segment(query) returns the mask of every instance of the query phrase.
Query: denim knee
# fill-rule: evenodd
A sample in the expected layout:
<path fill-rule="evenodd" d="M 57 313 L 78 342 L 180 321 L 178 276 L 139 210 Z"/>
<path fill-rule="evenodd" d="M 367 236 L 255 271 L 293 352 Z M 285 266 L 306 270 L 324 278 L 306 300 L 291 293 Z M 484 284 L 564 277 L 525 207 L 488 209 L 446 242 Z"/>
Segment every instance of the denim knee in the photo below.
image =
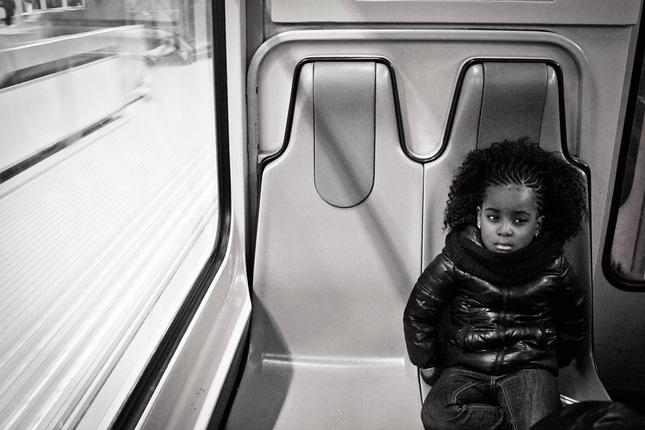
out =
<path fill-rule="evenodd" d="M 505 415 L 503 410 L 497 403 L 490 390 L 490 381 L 483 377 L 484 375 L 461 368 L 448 368 L 441 376 L 438 382 L 434 385 L 424 403 L 421 416 L 425 429 L 445 430 L 450 429 L 498 429 L 505 428 Z"/>
<path fill-rule="evenodd" d="M 421 417 L 425 430 L 499 430 L 507 428 L 503 410 L 499 407 L 491 405 L 481 404 L 453 405 L 449 405 L 443 408 L 431 407 L 426 403 L 422 409 Z"/>

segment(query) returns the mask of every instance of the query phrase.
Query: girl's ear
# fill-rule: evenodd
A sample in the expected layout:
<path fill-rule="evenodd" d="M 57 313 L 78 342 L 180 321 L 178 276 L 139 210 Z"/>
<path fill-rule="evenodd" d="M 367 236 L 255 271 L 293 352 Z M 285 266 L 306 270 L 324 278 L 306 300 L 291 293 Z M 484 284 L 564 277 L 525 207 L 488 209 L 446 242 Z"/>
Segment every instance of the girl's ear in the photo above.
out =
<path fill-rule="evenodd" d="M 544 215 L 541 216 L 536 219 L 536 229 L 535 236 L 539 235 L 542 230 L 543 221 L 544 219 Z"/>
<path fill-rule="evenodd" d="M 476 220 L 477 228 L 481 228 L 481 208 L 479 205 L 477 208 L 477 215 Z"/>

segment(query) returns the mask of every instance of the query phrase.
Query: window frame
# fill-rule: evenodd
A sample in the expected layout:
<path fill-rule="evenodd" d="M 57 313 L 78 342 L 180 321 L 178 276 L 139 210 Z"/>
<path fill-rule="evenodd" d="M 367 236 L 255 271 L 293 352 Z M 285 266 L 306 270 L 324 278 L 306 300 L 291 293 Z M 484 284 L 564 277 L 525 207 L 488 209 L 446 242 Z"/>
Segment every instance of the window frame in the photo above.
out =
<path fill-rule="evenodd" d="M 213 281 L 225 259 L 230 240 L 232 224 L 232 215 L 229 137 L 227 75 L 225 6 L 223 1 L 211 0 L 212 17 L 214 81 L 215 95 L 216 150 L 218 163 L 219 206 L 218 235 L 211 254 L 160 343 L 158 347 L 150 359 L 137 383 L 112 423 L 111 428 L 126 429 L 135 429 L 140 421 L 180 343 Z"/>
<path fill-rule="evenodd" d="M 640 111 L 642 117 L 638 120 L 638 96 L 641 89 L 645 92 L 645 31 L 642 26 L 639 31 L 634 57 L 631 80 L 629 86 L 628 96 L 617 163 L 615 169 L 614 187 L 611 197 L 610 209 L 602 258 L 602 268 L 604 275 L 611 285 L 621 290 L 633 292 L 645 292 L 645 280 L 632 280 L 619 276 L 612 262 L 612 253 L 619 212 L 622 203 L 625 180 L 630 178 L 626 173 L 631 160 L 634 164 L 630 170 L 635 173 L 635 165 L 640 151 L 644 153 L 640 155 L 645 157 L 645 139 L 641 138 L 638 142 L 632 141 L 632 135 L 634 131 L 634 126 L 640 126 L 641 132 L 645 132 L 645 110 Z M 645 215 L 645 207 L 641 213 L 641 224 Z M 634 150 L 631 146 L 637 143 L 638 147 Z M 635 177 L 631 175 L 632 188 Z"/>

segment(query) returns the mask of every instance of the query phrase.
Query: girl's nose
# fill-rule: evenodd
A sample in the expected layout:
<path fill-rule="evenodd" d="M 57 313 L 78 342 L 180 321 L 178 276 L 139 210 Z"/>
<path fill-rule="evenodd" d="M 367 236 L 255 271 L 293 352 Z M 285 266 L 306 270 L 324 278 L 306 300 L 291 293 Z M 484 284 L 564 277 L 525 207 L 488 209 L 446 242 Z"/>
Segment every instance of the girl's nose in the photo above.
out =
<path fill-rule="evenodd" d="M 504 236 L 508 236 L 512 235 L 512 230 L 509 222 L 501 222 L 499 226 L 498 235 Z"/>

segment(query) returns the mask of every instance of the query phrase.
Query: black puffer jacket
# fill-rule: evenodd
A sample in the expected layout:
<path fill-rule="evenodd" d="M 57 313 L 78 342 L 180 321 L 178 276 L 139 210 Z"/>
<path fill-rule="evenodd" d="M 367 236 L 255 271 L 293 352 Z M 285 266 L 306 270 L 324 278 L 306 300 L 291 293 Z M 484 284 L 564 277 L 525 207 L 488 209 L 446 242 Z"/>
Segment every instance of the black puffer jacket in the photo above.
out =
<path fill-rule="evenodd" d="M 483 246 L 477 229 L 469 228 L 463 231 L 449 234 L 443 252 L 430 263 L 418 280 L 410 296 L 404 314 L 404 326 L 406 345 L 412 363 L 422 368 L 460 365 L 485 373 L 499 375 L 525 368 L 544 368 L 557 375 L 558 369 L 571 361 L 587 332 L 586 306 L 583 292 L 571 266 L 562 254 L 562 245 L 550 246 L 546 237 L 542 242 L 535 240 L 524 249 L 508 254 L 499 254 L 486 250 Z M 451 310 L 447 346 L 441 347 L 439 324 L 441 315 L 449 304 Z"/>

